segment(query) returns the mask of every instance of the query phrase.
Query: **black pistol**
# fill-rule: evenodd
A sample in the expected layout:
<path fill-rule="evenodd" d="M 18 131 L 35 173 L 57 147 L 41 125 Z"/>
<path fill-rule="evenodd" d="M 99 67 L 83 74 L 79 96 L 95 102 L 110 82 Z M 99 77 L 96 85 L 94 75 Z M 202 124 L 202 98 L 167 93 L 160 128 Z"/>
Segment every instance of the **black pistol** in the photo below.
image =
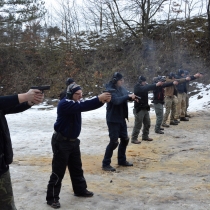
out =
<path fill-rule="evenodd" d="M 104 92 L 102 93 L 108 92 L 109 93 L 113 93 L 117 90 L 113 89 L 107 89 L 102 91 Z"/>
<path fill-rule="evenodd" d="M 41 91 L 42 91 L 42 94 L 44 90 L 49 90 L 50 89 L 50 85 L 44 85 L 42 86 L 33 86 L 29 89 L 37 89 Z"/>

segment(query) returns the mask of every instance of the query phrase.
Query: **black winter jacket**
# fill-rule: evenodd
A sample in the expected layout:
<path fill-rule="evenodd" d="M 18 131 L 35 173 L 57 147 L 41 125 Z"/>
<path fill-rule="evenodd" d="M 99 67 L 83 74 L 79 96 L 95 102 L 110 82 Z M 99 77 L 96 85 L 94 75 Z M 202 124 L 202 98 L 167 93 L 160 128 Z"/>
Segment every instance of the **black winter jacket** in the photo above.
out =
<path fill-rule="evenodd" d="M 134 106 L 137 112 L 138 112 L 143 109 L 145 109 L 149 111 L 150 109 L 150 107 L 148 103 L 148 91 L 156 89 L 156 84 L 146 85 L 142 85 L 139 83 L 137 83 L 134 87 L 134 94 L 142 98 L 141 99 L 139 102 L 136 102 L 135 100 Z"/>
<path fill-rule="evenodd" d="M 112 94 L 111 102 L 107 103 L 107 109 L 106 118 L 107 122 L 112 122 L 119 123 L 124 122 L 125 119 L 128 119 L 128 108 L 127 101 L 130 99 L 128 95 L 130 93 L 123 87 L 118 87 L 111 82 L 110 82 L 106 85 L 106 89 L 113 89 L 117 90 Z"/>
<path fill-rule="evenodd" d="M 165 83 L 161 86 L 159 86 L 154 90 L 153 91 L 153 97 L 154 95 L 153 100 L 154 104 L 158 104 L 159 103 L 164 104 L 164 88 L 167 87 L 172 86 L 173 84 L 173 82 L 167 82 L 169 83 Z"/>
<path fill-rule="evenodd" d="M 9 164 L 11 164 L 13 160 L 13 155 L 12 144 L 10 136 L 9 127 L 8 129 L 7 121 L 5 117 L 6 114 L 18 113 L 26 110 L 30 108 L 32 106 L 29 106 L 27 102 L 26 102 L 19 104 L 18 96 L 16 95 L 12 95 L 14 96 L 4 96 L 0 97 L 0 176 L 4 173 L 9 169 Z"/>

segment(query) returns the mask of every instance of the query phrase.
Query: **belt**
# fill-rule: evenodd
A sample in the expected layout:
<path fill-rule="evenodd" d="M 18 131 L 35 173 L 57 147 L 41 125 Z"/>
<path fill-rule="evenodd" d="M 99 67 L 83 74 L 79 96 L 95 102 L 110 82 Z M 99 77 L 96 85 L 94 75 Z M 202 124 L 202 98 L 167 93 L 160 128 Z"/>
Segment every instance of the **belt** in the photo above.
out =
<path fill-rule="evenodd" d="M 68 141 L 72 141 L 72 142 L 77 140 L 77 138 L 74 139 L 63 136 L 61 133 L 54 131 L 54 133 L 52 134 L 59 136 L 57 137 L 61 137 L 63 140 Z"/>

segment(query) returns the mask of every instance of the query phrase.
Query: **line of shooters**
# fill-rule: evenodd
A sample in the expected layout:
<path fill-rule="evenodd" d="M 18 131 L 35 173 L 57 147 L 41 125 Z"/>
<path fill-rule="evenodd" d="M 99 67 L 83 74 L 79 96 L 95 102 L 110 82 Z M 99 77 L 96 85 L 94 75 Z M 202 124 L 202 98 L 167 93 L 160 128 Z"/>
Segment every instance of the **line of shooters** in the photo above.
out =
<path fill-rule="evenodd" d="M 103 93 L 88 100 L 82 100 L 82 89 L 72 78 L 68 78 L 66 82 L 67 87 L 65 91 L 60 94 L 60 100 L 57 109 L 57 118 L 55 123 L 51 142 L 53 154 L 52 167 L 52 172 L 48 183 L 46 199 L 48 205 L 56 209 L 61 207 L 59 200 L 59 196 L 64 175 L 67 167 L 69 171 L 75 197 L 93 197 L 93 192 L 87 190 L 87 185 L 83 174 L 80 150 L 80 141 L 78 138 L 80 134 L 82 121 L 81 112 L 89 111 L 99 108 L 107 103 L 106 119 L 110 140 L 106 148 L 101 168 L 105 171 L 113 172 L 117 170 L 111 166 L 111 160 L 114 150 L 118 147 L 117 161 L 119 166 L 132 166 L 134 165 L 126 160 L 126 150 L 129 140 L 127 129 L 126 119 L 128 119 L 128 101 L 134 101 L 134 106 L 133 113 L 135 117 L 135 121 L 131 137 L 131 143 L 138 144 L 142 143 L 137 139 L 143 124 L 142 135 L 142 141 L 152 141 L 153 139 L 149 137 L 149 131 L 151 123 L 149 113 L 150 107 L 148 103 L 148 91 L 153 91 L 153 101 L 156 114 L 156 119 L 155 132 L 158 134 L 163 134 L 164 127 L 170 127 L 166 123 L 170 113 L 170 125 L 178 125 L 179 121 L 188 121 L 187 107 L 189 106 L 189 102 L 188 91 L 189 81 L 202 77 L 201 72 L 189 77 L 189 73 L 183 70 L 179 70 L 177 75 L 170 73 L 167 78 L 160 76 L 153 79 L 153 84 L 147 84 L 145 76 L 139 76 L 137 84 L 134 87 L 134 93 L 129 93 L 123 85 L 124 81 L 122 74 L 119 72 L 115 72 L 112 77 L 110 82 L 106 85 L 106 89 Z M 41 103 L 44 98 L 43 92 L 34 87 L 26 93 L 13 96 L 0 97 L 0 122 L 1 132 L 3 136 L 0 145 L 7 143 L 4 147 L 0 147 L 0 180 L 1 184 L 0 191 L 0 209 L 7 209 L 16 210 L 12 189 L 9 168 L 9 164 L 11 164 L 13 155 L 9 131 L 4 114 L 16 113 L 24 111 L 28 109 L 35 104 Z M 166 112 L 163 115 L 163 106 L 165 101 Z"/>

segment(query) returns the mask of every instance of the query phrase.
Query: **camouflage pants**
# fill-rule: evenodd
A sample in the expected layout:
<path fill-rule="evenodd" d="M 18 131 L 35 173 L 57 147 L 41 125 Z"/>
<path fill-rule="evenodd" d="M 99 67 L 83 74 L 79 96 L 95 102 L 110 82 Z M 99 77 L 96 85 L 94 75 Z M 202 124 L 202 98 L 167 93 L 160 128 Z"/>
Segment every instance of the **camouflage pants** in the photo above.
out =
<path fill-rule="evenodd" d="M 176 97 L 174 94 L 172 103 L 171 112 L 170 121 L 173 121 L 178 119 L 179 117 L 177 112 L 178 100 L 177 95 Z"/>
<path fill-rule="evenodd" d="M 169 116 L 170 115 L 170 120 L 171 122 L 177 119 L 178 119 L 177 110 L 177 108 L 178 100 L 176 96 L 170 96 L 172 97 L 166 96 L 164 100 L 165 104 L 165 113 L 163 119 L 163 123 L 164 125 L 167 121 Z M 171 113 L 171 116 L 170 114 Z"/>
<path fill-rule="evenodd" d="M 179 117 L 185 117 L 186 107 L 186 93 L 178 93 L 178 99 L 177 112 Z"/>
<path fill-rule="evenodd" d="M 14 200 L 12 186 L 10 175 L 9 169 L 8 171 L 0 176 L 0 209 L 3 210 L 17 210 L 14 203 Z"/>

